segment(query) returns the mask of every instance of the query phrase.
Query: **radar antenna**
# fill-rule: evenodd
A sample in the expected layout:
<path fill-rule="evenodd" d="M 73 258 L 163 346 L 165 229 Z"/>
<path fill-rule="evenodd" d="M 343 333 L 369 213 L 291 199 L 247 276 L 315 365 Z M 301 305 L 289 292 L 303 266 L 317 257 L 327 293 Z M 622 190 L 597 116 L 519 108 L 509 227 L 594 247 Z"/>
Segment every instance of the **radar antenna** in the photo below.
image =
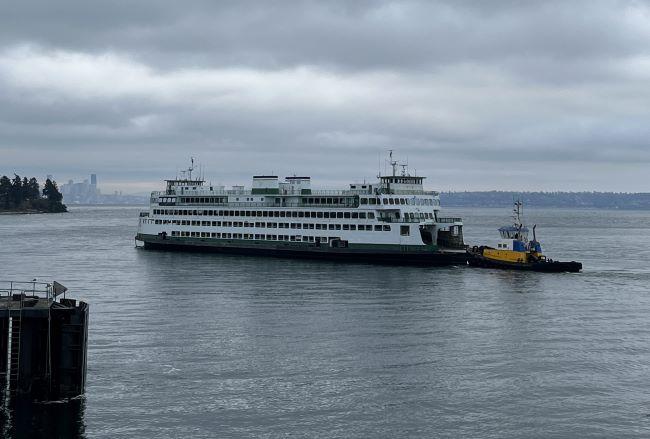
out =
<path fill-rule="evenodd" d="M 192 180 L 192 171 L 194 171 L 194 157 L 191 157 L 191 164 L 189 168 L 187 170 L 189 176 L 189 180 Z"/>
<path fill-rule="evenodd" d="M 389 164 L 391 165 L 392 169 L 392 176 L 396 176 L 397 174 L 396 169 L 397 171 L 398 162 L 393 160 L 393 149 L 389 150 Z"/>
<path fill-rule="evenodd" d="M 513 215 L 514 225 L 518 232 L 518 236 L 523 227 L 522 219 L 523 209 L 523 205 L 522 201 L 519 199 L 515 201 L 513 211 Z"/>

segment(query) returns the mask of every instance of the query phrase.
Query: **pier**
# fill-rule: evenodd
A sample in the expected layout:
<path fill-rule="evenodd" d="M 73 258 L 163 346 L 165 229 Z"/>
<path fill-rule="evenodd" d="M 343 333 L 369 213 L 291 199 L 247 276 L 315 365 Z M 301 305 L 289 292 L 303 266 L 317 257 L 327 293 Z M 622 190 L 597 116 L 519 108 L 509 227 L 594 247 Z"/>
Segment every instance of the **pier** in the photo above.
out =
<path fill-rule="evenodd" d="M 87 303 L 65 297 L 66 288 L 58 283 L 0 281 L 0 383 L 11 396 L 27 396 L 34 399 L 45 400 L 54 400 L 74 397 L 83 394 L 85 389 L 87 362 L 88 317 L 89 307 Z"/>

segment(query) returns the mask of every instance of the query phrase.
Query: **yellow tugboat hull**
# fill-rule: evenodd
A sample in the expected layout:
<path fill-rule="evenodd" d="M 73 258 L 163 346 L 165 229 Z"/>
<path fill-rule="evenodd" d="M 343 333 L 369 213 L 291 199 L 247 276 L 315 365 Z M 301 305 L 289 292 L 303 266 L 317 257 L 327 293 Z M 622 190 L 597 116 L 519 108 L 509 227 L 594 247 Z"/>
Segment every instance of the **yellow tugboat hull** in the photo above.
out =
<path fill-rule="evenodd" d="M 517 263 L 524 263 L 528 262 L 527 252 L 521 252 L 509 250 L 483 249 L 483 255 L 485 258 L 492 259 L 498 261 Z"/>

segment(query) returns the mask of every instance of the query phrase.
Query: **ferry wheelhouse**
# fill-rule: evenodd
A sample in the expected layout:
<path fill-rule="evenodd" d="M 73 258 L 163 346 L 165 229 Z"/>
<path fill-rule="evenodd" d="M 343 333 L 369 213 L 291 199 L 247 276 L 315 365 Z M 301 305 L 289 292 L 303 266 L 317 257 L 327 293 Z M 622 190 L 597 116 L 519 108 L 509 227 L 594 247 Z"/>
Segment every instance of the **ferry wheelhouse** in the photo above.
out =
<path fill-rule="evenodd" d="M 209 184 L 201 178 L 192 179 L 193 166 L 184 174 L 189 176 L 166 181 L 166 191 L 152 193 L 148 211 L 141 212 L 136 239 L 149 249 L 210 251 L 277 256 L 310 257 L 434 265 L 466 264 L 461 218 L 441 217 L 438 192 L 423 189 L 424 177 L 409 174 L 404 166 L 401 173 L 396 172 L 398 164 L 391 159 L 392 175 L 379 175 L 376 183 L 350 184 L 346 190 L 313 190 L 308 176 L 290 176 L 282 180 L 276 175 L 254 175 L 251 187 L 234 186 L 230 189 Z"/>

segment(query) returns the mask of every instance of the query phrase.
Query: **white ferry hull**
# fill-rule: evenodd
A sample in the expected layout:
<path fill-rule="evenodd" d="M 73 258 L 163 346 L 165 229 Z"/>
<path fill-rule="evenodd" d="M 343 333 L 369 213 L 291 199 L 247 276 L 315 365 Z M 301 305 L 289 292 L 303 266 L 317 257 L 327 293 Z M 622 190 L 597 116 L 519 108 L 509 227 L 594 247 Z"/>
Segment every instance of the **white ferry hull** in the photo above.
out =
<path fill-rule="evenodd" d="M 137 234 L 136 239 L 144 243 L 146 249 L 175 251 L 212 252 L 245 255 L 298 258 L 340 260 L 356 262 L 381 263 L 399 265 L 442 266 L 467 265 L 467 256 L 465 250 L 440 250 L 433 246 L 352 245 L 345 248 L 339 248 L 311 243 L 230 240 L 226 239 L 181 238 L 153 235 Z"/>

